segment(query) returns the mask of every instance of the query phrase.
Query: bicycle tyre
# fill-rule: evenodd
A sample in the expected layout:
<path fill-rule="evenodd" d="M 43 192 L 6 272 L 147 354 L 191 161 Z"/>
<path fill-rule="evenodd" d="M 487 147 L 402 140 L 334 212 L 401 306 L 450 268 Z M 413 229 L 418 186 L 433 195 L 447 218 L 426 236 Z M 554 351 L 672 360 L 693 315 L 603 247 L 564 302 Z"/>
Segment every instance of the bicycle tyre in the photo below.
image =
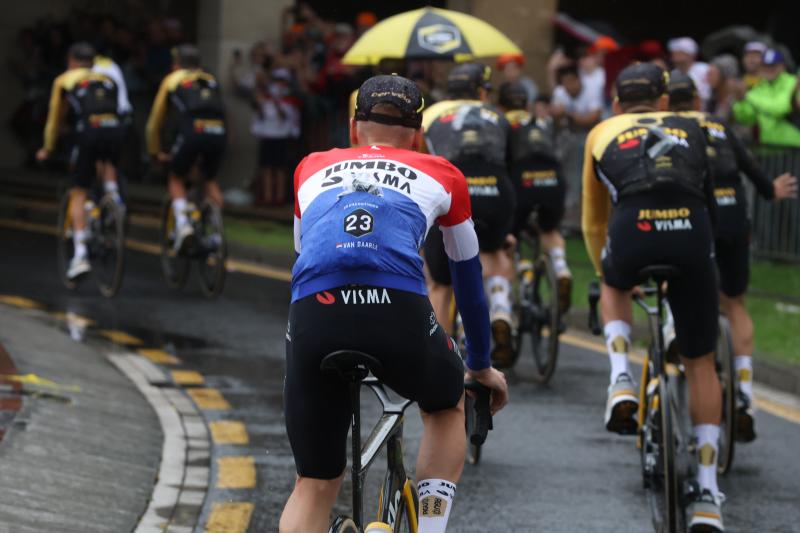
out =
<path fill-rule="evenodd" d="M 680 504 L 679 493 L 679 484 L 676 466 L 674 423 L 668 382 L 662 377 L 659 383 L 659 394 L 660 400 L 659 409 L 661 417 L 661 457 L 663 468 L 663 484 L 661 489 L 663 493 L 665 517 L 663 533 L 678 533 L 678 508 Z"/>
<path fill-rule="evenodd" d="M 717 360 L 717 369 L 722 389 L 722 412 L 720 428 L 720 439 L 717 457 L 717 468 L 719 474 L 727 474 L 733 465 L 736 436 L 736 429 L 735 425 L 736 415 L 736 375 L 730 330 L 726 319 L 720 317 L 719 334 L 716 356 Z"/>
<path fill-rule="evenodd" d="M 70 214 L 71 196 L 69 189 L 61 198 L 59 206 L 57 228 L 57 260 L 58 276 L 64 286 L 70 290 L 74 290 L 77 286 L 76 280 L 70 280 L 67 276 L 67 271 L 74 252 L 74 243 L 72 235 L 72 227 Z"/>
<path fill-rule="evenodd" d="M 116 295 L 121 285 L 124 271 L 125 231 L 124 215 L 118 203 L 110 196 L 104 196 L 100 202 L 96 231 L 93 232 L 90 259 L 96 283 L 102 295 L 107 298 L 111 298 Z"/>
<path fill-rule="evenodd" d="M 333 522 L 329 529 L 329 533 L 360 533 L 360 532 L 354 521 L 351 518 L 343 516 L 338 516 Z"/>
<path fill-rule="evenodd" d="M 161 256 L 162 274 L 164 279 L 168 286 L 174 289 L 182 289 L 186 282 L 191 264 L 188 258 L 179 254 L 173 248 L 173 233 L 175 222 L 170 199 L 166 198 L 162 206 L 160 231 L 161 237 Z"/>
<path fill-rule="evenodd" d="M 207 298 L 217 298 L 223 289 L 226 277 L 227 243 L 224 234 L 222 214 L 218 206 L 210 201 L 206 200 L 202 203 L 200 211 L 201 215 L 198 226 L 201 245 L 205 245 L 211 240 L 216 238 L 215 249 L 210 253 L 204 253 L 197 259 L 197 271 L 202 292 Z"/>
<path fill-rule="evenodd" d="M 475 425 L 476 416 L 474 406 L 474 400 L 469 394 L 465 394 L 465 404 L 464 406 L 466 415 L 465 418 L 466 434 L 471 435 Z M 482 444 L 476 444 L 471 442 L 471 439 L 467 439 L 466 457 L 467 462 L 472 465 L 478 465 L 480 461 L 482 448 Z"/>
<path fill-rule="evenodd" d="M 394 533 L 417 533 L 418 526 L 417 522 L 419 502 L 418 501 L 418 494 L 415 483 L 410 478 L 406 481 L 410 486 L 410 502 L 404 494 L 402 499 L 404 504 L 400 506 L 398 513 L 397 521 L 394 529 Z"/>
<path fill-rule="evenodd" d="M 542 384 L 548 383 L 552 377 L 556 368 L 559 350 L 559 326 L 560 316 L 558 307 L 557 288 L 557 279 L 552 262 L 548 256 L 542 254 L 534 265 L 534 273 L 532 301 L 539 310 L 538 316 L 532 317 L 531 336 L 532 352 L 535 364 L 535 378 Z M 543 294 L 542 283 L 546 283 L 547 289 L 547 294 Z M 547 337 L 542 336 L 545 325 L 548 329 Z"/>

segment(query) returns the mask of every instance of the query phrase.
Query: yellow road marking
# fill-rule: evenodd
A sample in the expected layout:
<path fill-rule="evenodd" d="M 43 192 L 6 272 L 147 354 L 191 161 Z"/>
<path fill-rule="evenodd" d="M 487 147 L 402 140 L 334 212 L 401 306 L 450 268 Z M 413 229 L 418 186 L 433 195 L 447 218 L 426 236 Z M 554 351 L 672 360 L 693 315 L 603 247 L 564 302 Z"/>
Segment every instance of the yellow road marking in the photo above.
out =
<path fill-rule="evenodd" d="M 227 264 L 228 270 L 234 272 L 241 272 L 266 278 L 290 282 L 291 280 L 291 272 L 287 270 L 273 268 L 258 264 L 232 259 L 228 259 Z"/>
<path fill-rule="evenodd" d="M 238 421 L 232 421 L 221 420 L 210 422 L 209 425 L 213 441 L 217 444 L 224 445 L 224 444 L 245 445 L 249 444 L 249 436 L 243 423 Z"/>
<path fill-rule="evenodd" d="M 192 370 L 173 370 L 171 373 L 172 380 L 177 384 L 182 385 L 204 385 L 204 377 L 199 373 Z"/>
<path fill-rule="evenodd" d="M 217 459 L 218 471 L 216 486 L 219 489 L 251 489 L 256 487 L 256 474 L 254 460 L 253 456 L 226 456 Z"/>
<path fill-rule="evenodd" d="M 31 299 L 19 296 L 11 295 L 0 295 L 0 302 L 13 306 L 26 309 L 41 309 L 45 307 L 41 304 Z"/>
<path fill-rule="evenodd" d="M 52 312 L 51 315 L 54 319 L 67 322 L 72 325 L 80 327 L 88 327 L 94 325 L 95 323 L 92 319 L 70 312 L 64 312 L 58 311 L 56 312 Z"/>
<path fill-rule="evenodd" d="M 49 225 L 6 219 L 0 219 L 0 227 L 3 227 L 39 233 L 43 233 L 53 235 L 57 235 L 58 232 L 55 225 Z"/>
<path fill-rule="evenodd" d="M 800 410 L 771 400 L 756 392 L 755 395 L 755 406 L 759 409 L 761 409 L 774 415 L 795 423 L 800 425 Z"/>
<path fill-rule="evenodd" d="M 173 355 L 161 349 L 141 348 L 137 352 L 154 363 L 169 365 L 178 365 L 182 363 L 180 359 Z"/>
<path fill-rule="evenodd" d="M 112 342 L 116 344 L 133 346 L 142 345 L 143 341 L 123 331 L 117 330 L 100 330 L 98 333 Z"/>
<path fill-rule="evenodd" d="M 30 373 L 22 375 L 17 374 L 11 375 L 0 375 L 0 379 L 13 382 L 47 388 L 73 392 L 80 392 L 81 388 L 76 385 L 62 385 L 48 379 L 39 376 L 35 374 Z"/>
<path fill-rule="evenodd" d="M 230 410 L 231 406 L 217 389 L 207 388 L 192 388 L 187 390 L 187 392 L 197 406 L 199 408 L 203 410 Z"/>
<path fill-rule="evenodd" d="M 247 502 L 223 502 L 214 504 L 210 513 L 205 529 L 205 533 L 243 533 L 247 531 L 254 508 L 254 504 Z"/>

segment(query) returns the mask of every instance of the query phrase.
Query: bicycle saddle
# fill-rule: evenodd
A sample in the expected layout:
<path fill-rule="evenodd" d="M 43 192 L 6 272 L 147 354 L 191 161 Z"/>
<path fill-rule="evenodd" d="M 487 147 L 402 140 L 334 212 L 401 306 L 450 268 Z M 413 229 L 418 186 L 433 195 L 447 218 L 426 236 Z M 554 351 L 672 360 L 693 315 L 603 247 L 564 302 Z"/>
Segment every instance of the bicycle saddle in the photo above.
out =
<path fill-rule="evenodd" d="M 337 373 L 344 379 L 350 380 L 352 379 L 363 380 L 370 371 L 374 374 L 381 373 L 382 369 L 382 364 L 375 358 L 365 353 L 351 350 L 340 350 L 331 353 L 324 357 L 321 362 L 320 367 L 321 371 L 333 371 Z"/>
<path fill-rule="evenodd" d="M 650 265 L 639 270 L 638 275 L 639 280 L 643 282 L 652 279 L 657 283 L 661 283 L 677 277 L 680 273 L 678 269 L 671 265 Z"/>

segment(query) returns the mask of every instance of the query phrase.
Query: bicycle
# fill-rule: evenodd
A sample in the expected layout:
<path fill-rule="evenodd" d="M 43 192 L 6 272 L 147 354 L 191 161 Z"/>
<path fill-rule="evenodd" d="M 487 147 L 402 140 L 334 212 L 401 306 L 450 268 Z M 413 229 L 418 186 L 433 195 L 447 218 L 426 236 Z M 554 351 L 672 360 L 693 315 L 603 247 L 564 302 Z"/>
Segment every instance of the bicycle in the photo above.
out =
<path fill-rule="evenodd" d="M 211 299 L 217 297 L 223 289 L 226 276 L 227 242 L 225 238 L 221 208 L 202 194 L 202 187 L 194 186 L 188 192 L 187 215 L 194 231 L 193 237 L 179 251 L 174 248 L 175 232 L 175 219 L 171 199 L 167 196 L 162 206 L 161 221 L 161 259 L 163 278 L 172 289 L 183 289 L 188 278 L 192 263 L 196 264 L 196 269 L 203 294 Z"/>
<path fill-rule="evenodd" d="M 393 532 L 417 533 L 417 511 L 419 503 L 415 482 L 407 475 L 403 462 L 402 443 L 404 412 L 413 403 L 405 398 L 399 402 L 392 401 L 380 381 L 369 373 L 380 373 L 382 366 L 378 360 L 365 353 L 348 350 L 340 350 L 323 357 L 320 367 L 321 371 L 335 373 L 348 384 L 352 411 L 351 428 L 351 449 L 352 517 L 339 515 L 330 526 L 329 533 L 361 533 L 364 526 L 364 483 L 368 470 L 384 446 L 387 451 L 387 470 L 378 498 L 378 520 L 389 526 Z M 368 387 L 382 404 L 383 413 L 365 442 L 361 446 L 360 394 L 362 385 Z M 485 389 L 481 384 L 465 385 L 465 387 Z M 488 429 L 489 423 L 482 421 L 477 426 Z M 486 411 L 488 414 L 488 388 L 486 398 Z"/>
<path fill-rule="evenodd" d="M 124 270 L 124 253 L 126 226 L 125 220 L 126 212 L 113 195 L 101 192 L 100 187 L 96 186 L 90 192 L 84 205 L 86 217 L 86 242 L 92 275 L 102 295 L 107 298 L 115 296 L 121 286 Z M 66 288 L 70 290 L 77 289 L 79 279 L 68 279 L 67 274 L 68 266 L 74 254 L 74 244 L 71 212 L 73 208 L 74 196 L 70 191 L 61 197 L 57 226 L 57 263 L 59 271 L 59 277 Z"/>

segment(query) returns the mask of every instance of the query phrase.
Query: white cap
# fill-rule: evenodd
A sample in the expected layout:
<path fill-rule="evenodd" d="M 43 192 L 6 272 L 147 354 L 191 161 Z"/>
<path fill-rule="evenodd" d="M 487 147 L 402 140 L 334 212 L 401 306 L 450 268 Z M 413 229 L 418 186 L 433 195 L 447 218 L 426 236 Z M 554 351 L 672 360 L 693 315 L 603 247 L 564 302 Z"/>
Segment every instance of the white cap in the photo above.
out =
<path fill-rule="evenodd" d="M 744 48 L 744 53 L 754 52 L 758 52 L 764 54 L 769 48 L 763 42 L 757 41 L 751 41 L 746 44 Z"/>
<path fill-rule="evenodd" d="M 683 52 L 690 55 L 695 56 L 698 54 L 699 47 L 696 41 L 690 37 L 682 37 L 669 40 L 667 45 L 669 52 Z"/>

